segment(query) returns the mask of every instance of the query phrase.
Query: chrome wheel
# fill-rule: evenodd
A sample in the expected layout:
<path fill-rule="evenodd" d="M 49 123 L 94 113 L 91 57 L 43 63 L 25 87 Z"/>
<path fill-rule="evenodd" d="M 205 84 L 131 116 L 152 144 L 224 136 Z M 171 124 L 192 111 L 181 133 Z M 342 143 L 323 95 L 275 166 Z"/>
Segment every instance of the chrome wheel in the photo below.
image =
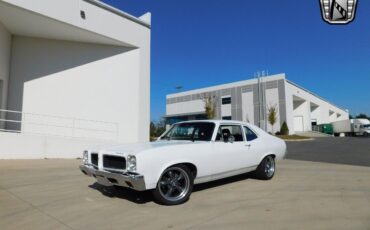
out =
<path fill-rule="evenodd" d="M 272 177 L 274 175 L 275 171 L 275 162 L 273 157 L 271 156 L 270 156 L 266 158 L 265 167 L 265 169 L 264 170 L 267 177 Z"/>
<path fill-rule="evenodd" d="M 190 179 L 188 173 L 183 169 L 179 167 L 172 167 L 165 170 L 160 179 L 159 182 L 158 186 L 159 192 L 163 198 L 169 201 L 174 202 L 178 201 L 182 199 L 188 194 L 190 187 Z"/>

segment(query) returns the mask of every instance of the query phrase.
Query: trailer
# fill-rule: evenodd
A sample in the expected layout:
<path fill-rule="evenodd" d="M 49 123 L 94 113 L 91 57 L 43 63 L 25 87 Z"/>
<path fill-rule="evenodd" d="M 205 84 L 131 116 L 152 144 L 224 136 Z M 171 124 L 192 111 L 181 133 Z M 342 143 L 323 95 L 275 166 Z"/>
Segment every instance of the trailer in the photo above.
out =
<path fill-rule="evenodd" d="M 346 136 L 370 136 L 370 121 L 367 119 L 347 119 L 349 120 L 344 120 L 340 121 L 332 122 L 333 130 L 333 132 L 335 136 L 341 136 L 339 135 L 343 134 Z"/>

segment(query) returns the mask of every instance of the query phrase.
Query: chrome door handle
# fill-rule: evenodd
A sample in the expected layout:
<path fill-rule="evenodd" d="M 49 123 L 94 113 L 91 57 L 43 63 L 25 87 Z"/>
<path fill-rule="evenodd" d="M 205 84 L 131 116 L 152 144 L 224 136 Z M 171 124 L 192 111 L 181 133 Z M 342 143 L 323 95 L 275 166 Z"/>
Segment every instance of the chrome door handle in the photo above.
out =
<path fill-rule="evenodd" d="M 244 146 L 248 147 L 251 147 L 251 144 L 247 144 Z"/>

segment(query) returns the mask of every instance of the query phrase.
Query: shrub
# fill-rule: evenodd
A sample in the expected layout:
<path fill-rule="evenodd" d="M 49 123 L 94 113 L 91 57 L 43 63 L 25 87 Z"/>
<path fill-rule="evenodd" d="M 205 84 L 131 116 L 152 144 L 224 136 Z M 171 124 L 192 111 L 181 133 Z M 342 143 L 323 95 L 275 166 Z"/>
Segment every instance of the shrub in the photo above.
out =
<path fill-rule="evenodd" d="M 277 136 L 281 135 L 281 132 L 279 131 L 274 134 Z"/>
<path fill-rule="evenodd" d="M 283 122 L 283 123 L 280 130 L 280 134 L 283 135 L 288 135 L 289 133 L 289 129 L 286 122 Z"/>

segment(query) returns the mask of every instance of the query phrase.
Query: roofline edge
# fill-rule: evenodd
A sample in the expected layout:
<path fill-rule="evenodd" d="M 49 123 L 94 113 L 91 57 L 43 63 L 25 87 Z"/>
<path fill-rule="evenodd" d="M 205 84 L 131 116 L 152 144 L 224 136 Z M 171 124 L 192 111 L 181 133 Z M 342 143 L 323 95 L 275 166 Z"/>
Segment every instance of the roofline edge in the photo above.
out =
<path fill-rule="evenodd" d="M 105 3 L 97 0 L 82 0 L 84 1 L 91 4 L 108 11 L 112 13 L 122 17 L 139 24 L 148 28 L 151 29 L 151 25 L 143 21 L 138 18 L 131 15 Z"/>

